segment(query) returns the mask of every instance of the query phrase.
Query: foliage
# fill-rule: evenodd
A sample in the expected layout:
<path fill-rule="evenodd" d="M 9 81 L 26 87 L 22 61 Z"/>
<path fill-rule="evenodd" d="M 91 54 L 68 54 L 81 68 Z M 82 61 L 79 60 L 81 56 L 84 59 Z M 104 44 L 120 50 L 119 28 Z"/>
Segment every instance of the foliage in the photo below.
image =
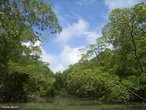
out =
<path fill-rule="evenodd" d="M 138 99 L 140 100 L 145 100 L 146 82 L 146 11 L 146 5 L 143 3 L 138 4 L 130 8 L 120 9 L 115 9 L 110 13 L 109 22 L 103 27 L 102 32 L 102 36 L 96 40 L 96 43 L 91 45 L 87 48 L 86 47 L 87 52 L 83 56 L 79 62 L 73 65 L 70 65 L 68 69 L 63 72 L 64 73 L 59 72 L 55 74 L 48 68 L 48 63 L 42 62 L 40 57 L 41 53 L 40 47 L 35 45 L 41 39 L 39 34 L 45 29 L 51 33 L 61 32 L 61 28 L 58 22 L 56 16 L 52 9 L 50 4 L 44 0 L 2 0 L 0 3 L 0 101 L 15 101 L 26 100 L 28 95 L 47 96 L 61 95 L 62 96 L 72 96 L 84 98 L 95 98 L 101 101 L 121 103 L 122 102 L 134 101 Z M 25 45 L 29 43 L 29 46 Z"/>
<path fill-rule="evenodd" d="M 96 40 L 96 44 L 93 44 L 86 48 L 87 52 L 83 56 L 82 58 L 77 64 L 71 65 L 69 69 L 63 73 L 68 75 L 66 77 L 67 87 L 68 93 L 75 96 L 82 97 L 93 97 L 99 99 L 103 101 L 112 102 L 123 102 L 139 100 L 144 100 L 145 95 L 145 76 L 146 70 L 145 65 L 146 39 L 145 41 L 146 35 L 146 6 L 143 2 L 130 8 L 120 9 L 116 9 L 112 11 L 109 18 L 109 22 L 103 27 L 102 32 L 102 36 Z"/>
<path fill-rule="evenodd" d="M 40 60 L 41 51 L 39 46 L 37 46 L 34 44 L 40 40 L 40 32 L 46 29 L 47 30 L 51 33 L 61 32 L 61 28 L 58 23 L 57 18 L 49 2 L 45 2 L 45 0 L 1 0 L 0 3 L 0 94 L 0 101 L 17 101 L 25 99 L 26 95 L 30 94 L 45 95 L 50 91 L 55 80 L 51 74 L 53 74 L 52 73 L 48 67 L 48 65 L 41 61 Z M 25 45 L 27 44 L 31 44 L 29 46 Z"/>
<path fill-rule="evenodd" d="M 63 74 L 60 72 L 58 72 L 54 74 L 55 79 L 54 86 L 54 95 L 65 96 L 69 95 L 68 94 L 66 88 L 66 74 L 65 73 Z"/>
<path fill-rule="evenodd" d="M 107 92 L 111 85 L 110 85 L 113 80 L 117 77 L 113 76 L 112 76 L 108 73 L 103 72 L 101 69 L 94 69 L 94 70 L 89 69 L 85 69 L 83 70 L 73 71 L 68 74 L 67 77 L 67 87 L 69 91 L 70 94 L 71 92 L 71 95 L 75 95 L 81 97 L 95 97 L 99 99 L 100 98 Z M 108 81 L 110 82 L 107 82 Z"/>

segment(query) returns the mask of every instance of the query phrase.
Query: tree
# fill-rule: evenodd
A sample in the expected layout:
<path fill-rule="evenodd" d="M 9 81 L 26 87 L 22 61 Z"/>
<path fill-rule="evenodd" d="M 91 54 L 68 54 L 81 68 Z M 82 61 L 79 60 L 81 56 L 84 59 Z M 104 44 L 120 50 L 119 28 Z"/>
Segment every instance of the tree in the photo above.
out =
<path fill-rule="evenodd" d="M 0 3 L 0 93 L 2 89 L 3 90 L 11 89 L 11 85 L 9 85 L 8 80 L 12 83 L 15 78 L 17 83 L 21 80 L 18 79 L 28 74 L 30 74 L 28 78 L 27 76 L 26 79 L 30 79 L 32 75 L 31 74 L 34 73 L 38 70 L 39 72 L 38 71 L 36 78 L 42 71 L 42 74 L 46 74 L 50 71 L 49 70 L 45 71 L 47 73 L 43 73 L 44 69 L 42 65 L 42 69 L 37 67 L 41 66 L 40 60 L 39 58 L 40 54 L 40 50 L 39 47 L 34 45 L 40 38 L 39 36 L 41 31 L 45 29 L 50 31 L 50 33 L 54 33 L 59 32 L 61 31 L 61 27 L 58 23 L 57 18 L 50 4 L 44 0 L 1 0 Z M 8 99 L 8 101 L 9 101 L 14 98 L 12 95 L 7 95 L 11 92 L 13 92 L 11 94 L 15 93 L 14 91 L 9 91 L 8 94 L 0 94 L 0 100 Z M 27 43 L 32 44 L 31 46 L 27 46 L 23 44 Z M 36 69 L 37 70 L 32 72 L 31 67 Z M 45 80 L 47 79 L 43 79 L 47 85 L 48 84 Z M 23 84 L 22 83 L 23 90 L 21 89 L 23 92 L 24 88 Z M 14 83 L 14 87 L 16 85 L 15 81 Z M 26 80 L 23 81 L 26 83 Z M 30 67 L 30 68 L 26 68 L 26 67 Z M 5 93 L 5 91 L 2 92 Z"/>
<path fill-rule="evenodd" d="M 114 49 L 117 49 L 117 54 L 118 52 L 119 56 L 118 58 L 121 64 L 121 68 L 123 68 L 123 70 L 127 70 L 129 68 L 127 67 L 132 68 L 132 67 L 139 70 L 139 74 L 143 73 L 143 66 L 141 62 L 140 55 L 139 51 L 137 50 L 141 47 L 137 46 L 141 43 L 140 39 L 146 34 L 145 31 L 146 5 L 143 3 L 141 3 L 131 8 L 121 9 L 115 9 L 110 15 L 110 21 L 103 29 L 103 35 L 108 42 L 113 45 Z M 132 65 L 129 65 L 128 61 L 132 63 Z M 122 61 L 124 62 L 121 62 Z"/>
<path fill-rule="evenodd" d="M 138 89 L 131 88 L 131 83 L 127 83 L 128 86 L 126 86 L 127 90 L 131 93 L 137 97 L 142 100 L 146 100 L 140 96 L 145 90 L 144 88 L 143 90 L 143 82 L 145 82 L 145 78 L 144 77 L 142 78 L 142 77 L 145 73 L 145 63 L 144 59 L 146 58 L 144 54 L 145 53 L 146 41 L 145 43 L 146 29 L 146 5 L 143 3 L 141 3 L 134 6 L 134 7 L 123 9 L 114 9 L 110 15 L 110 20 L 108 24 L 103 28 L 103 36 L 107 43 L 112 44 L 114 52 L 113 57 L 114 55 L 113 63 L 114 61 L 114 65 L 111 67 L 113 71 L 112 72 L 116 74 L 121 78 L 121 82 L 126 79 L 127 80 L 137 87 L 138 85 Z M 137 77 L 137 81 L 141 83 L 134 84 L 136 83 L 131 80 L 132 79 L 134 79 L 134 77 Z M 140 81 L 139 78 L 141 79 L 141 78 L 144 79 Z M 131 92 L 129 91 L 134 90 Z"/>
<path fill-rule="evenodd" d="M 74 65 L 72 65 L 68 71 L 67 80 L 67 86 L 70 91 L 69 92 L 74 95 L 82 97 L 91 97 L 90 93 L 95 97 L 99 96 L 94 91 L 100 94 L 102 100 L 112 102 L 126 102 L 132 100 L 132 101 L 139 100 L 145 101 L 145 79 L 146 68 L 145 67 L 145 62 L 146 34 L 146 6 L 143 2 L 130 8 L 120 9 L 116 9 L 111 12 L 109 23 L 102 29 L 103 33 L 103 37 L 99 38 L 97 44 L 91 45 L 86 49 L 87 51 L 83 56 L 81 61 Z M 91 82 L 91 76 L 94 76 Z M 110 44 L 111 48 L 107 48 Z M 103 94 L 100 89 L 105 92 Z M 91 60 L 86 60 L 89 59 Z M 96 70 L 101 70 L 99 71 Z"/>
<path fill-rule="evenodd" d="M 92 44 L 87 48 L 87 52 L 84 54 L 82 54 L 82 60 L 86 59 L 90 59 L 94 57 L 95 55 L 97 62 L 99 62 L 100 65 L 104 67 L 104 65 L 100 58 L 100 56 L 106 47 L 106 45 L 103 39 L 103 37 L 98 38 L 96 40 L 96 44 Z M 81 50 L 83 50 L 82 48 Z"/>
<path fill-rule="evenodd" d="M 55 14 L 52 9 L 50 4 L 45 2 L 42 0 L 30 0 L 32 1 L 25 0 L 19 1 L 21 0 L 8 1 L 10 0 L 2 0 L 0 3 L 0 18 L 1 24 L 0 22 L 1 36 L 0 41 L 2 46 L 1 47 L 1 56 L 3 60 L 7 60 L 5 61 L 1 61 L 4 66 L 7 67 L 7 64 L 8 60 L 16 56 L 21 47 L 23 42 L 31 42 L 33 43 L 39 39 L 35 35 L 39 32 L 35 33 L 32 29 L 31 35 L 26 35 L 26 33 L 31 32 L 27 29 L 35 28 L 34 27 L 42 30 L 47 29 L 49 29 L 52 33 L 61 31 L 61 28 L 58 23 Z"/>

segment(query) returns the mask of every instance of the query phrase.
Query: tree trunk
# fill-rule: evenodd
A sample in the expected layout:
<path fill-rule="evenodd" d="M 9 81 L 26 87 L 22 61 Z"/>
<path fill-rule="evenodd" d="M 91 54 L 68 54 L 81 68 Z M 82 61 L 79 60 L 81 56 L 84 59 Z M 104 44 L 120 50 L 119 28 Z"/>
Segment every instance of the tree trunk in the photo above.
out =
<path fill-rule="evenodd" d="M 101 65 L 102 66 L 104 67 L 104 65 L 101 61 L 96 51 L 95 50 L 95 54 L 97 59 Z"/>
<path fill-rule="evenodd" d="M 137 49 L 134 37 L 133 32 L 134 31 L 133 28 L 134 28 L 132 24 L 130 36 L 131 37 L 134 48 L 134 54 L 135 56 L 140 69 L 141 73 L 143 73 L 143 68 L 138 57 L 137 53 Z"/>

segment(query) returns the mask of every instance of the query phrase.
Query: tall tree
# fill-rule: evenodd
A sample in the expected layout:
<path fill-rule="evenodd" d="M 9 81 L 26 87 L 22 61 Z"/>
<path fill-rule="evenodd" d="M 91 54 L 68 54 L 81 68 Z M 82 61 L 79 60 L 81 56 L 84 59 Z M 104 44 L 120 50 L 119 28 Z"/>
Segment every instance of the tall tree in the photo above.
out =
<path fill-rule="evenodd" d="M 21 54 L 22 54 L 22 50 L 19 48 L 22 47 L 22 42 L 28 42 L 33 43 L 37 41 L 39 39 L 35 36 L 39 35 L 33 31 L 32 28 L 37 28 L 42 30 L 47 29 L 49 29 L 51 33 L 52 32 L 59 32 L 61 31 L 61 27 L 59 25 L 56 17 L 55 14 L 52 9 L 50 3 L 48 3 L 42 0 L 2 0 L 0 3 L 0 46 L 1 44 L 0 51 L 1 49 L 0 54 L 1 58 L 0 62 L 1 66 L 1 71 L 7 70 L 7 64 L 9 60 Z"/>
<path fill-rule="evenodd" d="M 127 70 L 128 67 L 131 68 L 133 63 L 133 67 L 139 69 L 139 73 L 143 73 L 143 66 L 141 62 L 140 55 L 138 52 L 139 44 L 141 43 L 140 39 L 144 36 L 146 35 L 145 31 L 146 13 L 146 5 L 143 3 L 141 3 L 131 8 L 121 9 L 117 9 L 113 11 L 112 12 L 110 15 L 110 21 L 103 29 L 103 35 L 107 40 L 109 43 L 113 45 L 114 49 L 116 49 L 120 56 L 118 57 L 122 66 L 123 70 Z M 132 63 L 130 64 L 127 62 L 131 62 Z"/>
<path fill-rule="evenodd" d="M 23 66 L 28 64 L 28 66 L 31 61 L 32 65 L 38 62 L 39 64 L 39 56 L 40 50 L 38 46 L 34 46 L 33 44 L 37 43 L 35 42 L 41 39 L 39 37 L 41 31 L 45 30 L 49 30 L 50 34 L 51 33 L 61 32 L 61 28 L 59 24 L 56 16 L 49 2 L 47 2 L 44 0 L 1 0 L 0 3 L 0 93 L 2 96 L 1 92 L 2 88 L 6 88 L 6 92 L 8 88 L 12 88 L 11 87 L 8 82 L 8 78 L 10 81 L 11 77 L 19 78 L 19 74 L 21 76 L 20 72 L 22 73 L 26 71 L 20 71 L 23 70 Z M 27 43 L 32 44 L 32 46 L 27 47 L 27 46 L 23 44 Z M 8 97 L 8 94 L 4 95 Z M 22 64 L 25 63 L 24 65 Z M 11 69 L 14 68 L 13 70 Z M 11 73 L 12 75 L 9 74 Z M 0 99 L 1 101 L 1 96 Z"/>

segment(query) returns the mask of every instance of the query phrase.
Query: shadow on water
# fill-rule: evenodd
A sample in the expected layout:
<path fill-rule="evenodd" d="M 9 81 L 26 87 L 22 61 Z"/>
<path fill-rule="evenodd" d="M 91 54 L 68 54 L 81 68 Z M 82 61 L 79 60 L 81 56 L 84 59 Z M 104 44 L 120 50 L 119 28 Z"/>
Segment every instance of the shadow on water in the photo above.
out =
<path fill-rule="evenodd" d="M 139 103 L 123 104 L 117 104 L 119 105 L 113 104 L 101 104 L 96 100 L 81 100 L 73 98 L 62 98 L 56 97 L 58 98 L 51 98 L 48 100 L 45 99 L 37 101 L 38 102 L 22 103 L 0 104 L 0 110 L 146 110 L 146 103 Z"/>

